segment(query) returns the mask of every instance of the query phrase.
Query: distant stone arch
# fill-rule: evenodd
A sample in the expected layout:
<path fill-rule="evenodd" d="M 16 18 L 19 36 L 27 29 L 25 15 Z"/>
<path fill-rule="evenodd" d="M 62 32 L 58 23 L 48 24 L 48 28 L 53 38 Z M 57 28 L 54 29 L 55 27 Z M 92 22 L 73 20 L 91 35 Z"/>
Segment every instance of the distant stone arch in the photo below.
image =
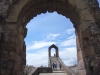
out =
<path fill-rule="evenodd" d="M 51 56 L 51 49 L 54 48 L 55 48 L 56 53 L 55 56 L 55 57 L 59 57 L 59 53 L 58 48 L 56 45 L 52 44 L 48 49 L 48 53 L 50 58 Z"/>

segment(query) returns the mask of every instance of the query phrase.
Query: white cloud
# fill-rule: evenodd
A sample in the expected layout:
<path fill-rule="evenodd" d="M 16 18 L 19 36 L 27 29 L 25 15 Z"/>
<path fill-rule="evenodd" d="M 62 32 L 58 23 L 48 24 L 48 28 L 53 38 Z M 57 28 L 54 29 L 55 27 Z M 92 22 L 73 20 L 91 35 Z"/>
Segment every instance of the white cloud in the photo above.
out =
<path fill-rule="evenodd" d="M 41 41 L 35 41 L 33 44 L 26 47 L 26 50 L 30 50 L 39 49 L 44 47 L 49 46 L 56 43 L 57 42 L 53 42 Z"/>
<path fill-rule="evenodd" d="M 67 48 L 64 48 L 58 52 L 61 52 L 58 54 L 62 57 L 60 58 L 74 58 L 75 57 L 77 53 L 76 52 L 76 47 L 71 47 Z"/>
<path fill-rule="evenodd" d="M 73 28 L 66 30 L 67 34 L 71 34 L 76 31 L 75 30 L 74 28 Z"/>
<path fill-rule="evenodd" d="M 71 59 L 63 61 L 65 65 L 66 64 L 68 66 L 74 65 L 77 64 L 77 60 L 73 59 Z"/>
<path fill-rule="evenodd" d="M 28 65 L 32 65 L 38 67 L 42 65 L 47 66 L 48 60 L 48 50 L 46 49 L 39 51 L 35 53 L 27 53 L 27 58 L 26 56 L 27 62 Z"/>
<path fill-rule="evenodd" d="M 73 46 L 74 45 L 75 47 L 76 43 L 76 39 L 75 35 L 73 35 L 69 37 L 68 40 L 63 41 L 60 46 Z"/>
<path fill-rule="evenodd" d="M 71 36 L 67 39 L 75 39 L 76 41 L 76 36 L 74 35 Z"/>
<path fill-rule="evenodd" d="M 39 52 L 31 53 L 27 53 L 27 58 L 26 56 L 27 62 L 28 65 L 32 65 L 38 67 L 42 65 L 44 66 L 48 66 L 48 50 L 44 48 L 44 49 L 37 51 Z M 64 63 L 69 66 L 75 64 L 75 61 L 77 61 L 77 55 L 76 57 L 77 52 L 76 54 L 76 48 L 74 47 L 70 48 L 63 48 L 63 49 L 59 51 L 59 55 Z M 51 52 L 52 54 L 52 51 Z"/>
<path fill-rule="evenodd" d="M 65 48 L 61 50 L 60 49 L 59 55 L 64 63 L 69 66 L 75 64 L 76 64 L 77 58 L 77 54 L 76 47 L 73 47 L 69 48 Z"/>
<path fill-rule="evenodd" d="M 57 37 L 61 35 L 59 34 L 48 34 L 47 37 L 47 39 L 53 40 Z"/>
<path fill-rule="evenodd" d="M 52 42 L 42 41 L 33 41 L 33 44 L 32 45 L 27 47 L 27 51 L 28 50 L 40 49 L 36 51 L 38 52 L 31 53 L 27 53 L 27 58 L 26 56 L 27 60 L 27 64 L 29 65 L 32 65 L 38 67 L 42 65 L 44 66 L 48 66 L 48 49 L 44 47 L 47 47 L 48 45 L 48 47 L 53 44 L 56 44 L 56 42 Z M 59 55 L 64 63 L 69 66 L 72 65 L 76 64 L 77 58 L 76 48 L 74 47 L 70 47 L 72 48 L 68 47 L 70 48 L 63 48 L 59 50 Z M 69 37 L 68 40 L 61 43 L 62 46 L 67 46 L 74 45 L 75 47 L 76 42 L 75 41 L 75 35 L 73 35 Z M 52 53 L 51 51 L 51 55 L 53 55 L 55 53 L 53 48 L 52 50 L 51 48 Z"/>

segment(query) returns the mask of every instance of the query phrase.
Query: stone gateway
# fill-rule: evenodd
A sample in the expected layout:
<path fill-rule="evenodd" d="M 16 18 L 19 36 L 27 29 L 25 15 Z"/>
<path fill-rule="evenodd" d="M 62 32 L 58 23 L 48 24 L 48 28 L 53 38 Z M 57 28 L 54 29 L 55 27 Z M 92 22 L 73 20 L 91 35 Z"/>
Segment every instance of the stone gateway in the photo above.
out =
<path fill-rule="evenodd" d="M 23 70 L 25 66 L 26 62 L 26 46 L 24 40 L 27 34 L 27 30 L 26 25 L 31 19 L 42 13 L 50 12 L 54 12 L 55 11 L 59 14 L 61 14 L 67 18 L 69 18 L 73 24 L 73 25 L 75 29 L 76 37 L 77 49 L 78 65 L 79 75 L 100 75 L 100 13 L 99 2 L 98 4 L 97 0 L 0 0 L 0 75 L 23 75 Z"/>

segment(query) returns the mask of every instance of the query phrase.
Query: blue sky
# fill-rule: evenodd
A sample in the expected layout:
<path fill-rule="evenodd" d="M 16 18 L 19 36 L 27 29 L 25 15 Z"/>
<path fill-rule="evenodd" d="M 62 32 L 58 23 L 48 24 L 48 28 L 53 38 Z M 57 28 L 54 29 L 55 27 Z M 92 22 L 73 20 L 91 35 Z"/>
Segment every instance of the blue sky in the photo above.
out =
<path fill-rule="evenodd" d="M 77 63 L 77 58 L 76 43 L 75 30 L 72 23 L 69 19 L 64 16 L 61 16 L 63 15 L 57 13 L 57 12 L 50 13 L 46 12 L 48 13 L 38 15 L 35 17 L 28 23 L 26 27 L 28 28 L 27 37 L 25 39 L 26 45 L 26 49 L 27 53 L 26 54 L 27 64 L 29 65 L 33 65 L 37 67 L 42 66 L 40 65 L 47 66 L 48 64 L 48 47 L 52 45 L 52 44 L 56 44 L 54 45 L 58 46 L 59 50 L 59 55 L 63 62 L 67 65 L 73 65 Z M 55 49 L 53 48 L 52 47 L 51 53 L 52 57 L 55 52 Z"/>

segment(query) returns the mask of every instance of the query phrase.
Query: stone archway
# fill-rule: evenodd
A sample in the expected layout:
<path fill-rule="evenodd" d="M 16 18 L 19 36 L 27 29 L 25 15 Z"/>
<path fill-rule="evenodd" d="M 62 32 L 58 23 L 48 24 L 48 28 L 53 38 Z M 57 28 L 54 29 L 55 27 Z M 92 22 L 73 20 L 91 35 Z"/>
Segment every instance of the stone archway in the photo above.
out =
<path fill-rule="evenodd" d="M 79 75 L 100 75 L 100 41 L 99 37 L 100 31 L 99 23 L 100 25 L 99 19 L 100 21 L 100 11 L 97 0 L 13 0 L 5 1 L 7 0 L 3 0 L 1 1 L 0 2 L 0 40 L 3 40 L 1 41 L 0 42 L 0 75 L 5 75 L 3 74 L 10 75 L 22 75 L 24 66 L 26 63 L 26 46 L 24 40 L 27 34 L 26 24 L 33 18 L 39 14 L 44 13 L 46 13 L 46 11 L 51 12 L 57 11 L 58 14 L 61 14 L 70 19 L 75 29 L 77 44 L 77 49 L 78 63 Z"/>
<path fill-rule="evenodd" d="M 50 58 L 51 56 L 51 48 L 55 48 L 56 52 L 55 57 L 59 57 L 59 54 L 58 47 L 53 44 L 54 45 L 51 45 L 48 49 L 48 53 Z"/>

